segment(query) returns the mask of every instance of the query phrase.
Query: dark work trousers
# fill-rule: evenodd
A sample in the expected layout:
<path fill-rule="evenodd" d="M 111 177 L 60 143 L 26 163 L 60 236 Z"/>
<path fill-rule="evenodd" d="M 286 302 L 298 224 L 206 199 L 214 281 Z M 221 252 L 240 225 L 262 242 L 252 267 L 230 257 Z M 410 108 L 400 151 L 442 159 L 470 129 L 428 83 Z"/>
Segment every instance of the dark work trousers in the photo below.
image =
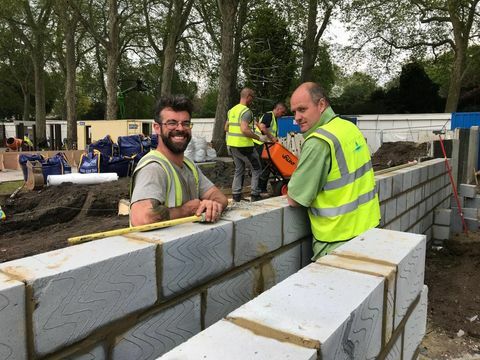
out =
<path fill-rule="evenodd" d="M 262 159 L 261 156 L 262 153 L 264 148 L 264 144 L 255 144 L 255 148 L 259 156 L 260 161 L 262 169 L 262 171 L 259 178 L 258 186 L 260 190 L 260 192 L 267 192 L 267 190 L 268 180 L 270 175 L 270 171 L 266 169 L 268 162 Z"/>
<path fill-rule="evenodd" d="M 262 170 L 259 157 L 253 146 L 251 147 L 234 147 L 230 146 L 229 148 L 235 165 L 234 179 L 232 185 L 232 194 L 234 195 L 241 194 L 245 174 L 246 164 L 252 169 L 251 187 L 251 195 L 255 196 L 261 194 L 258 185 L 259 177 Z"/>

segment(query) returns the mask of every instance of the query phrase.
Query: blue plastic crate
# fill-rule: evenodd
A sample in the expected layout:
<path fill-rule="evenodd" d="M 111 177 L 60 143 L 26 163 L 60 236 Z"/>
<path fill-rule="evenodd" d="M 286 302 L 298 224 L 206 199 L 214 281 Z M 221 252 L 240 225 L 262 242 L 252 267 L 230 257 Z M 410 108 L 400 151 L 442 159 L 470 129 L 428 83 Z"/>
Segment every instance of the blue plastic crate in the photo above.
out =
<path fill-rule="evenodd" d="M 473 126 L 480 126 L 480 112 L 454 112 L 453 114 L 452 112 L 451 125 L 451 130 L 458 128 L 469 128 Z"/>

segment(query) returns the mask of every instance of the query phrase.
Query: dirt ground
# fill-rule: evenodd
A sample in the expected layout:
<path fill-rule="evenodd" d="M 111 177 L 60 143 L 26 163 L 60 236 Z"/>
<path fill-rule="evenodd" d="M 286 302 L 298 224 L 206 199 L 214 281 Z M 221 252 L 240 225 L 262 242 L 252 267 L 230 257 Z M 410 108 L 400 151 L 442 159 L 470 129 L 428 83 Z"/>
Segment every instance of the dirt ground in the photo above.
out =
<path fill-rule="evenodd" d="M 22 191 L 12 200 L 1 204 L 8 218 L 0 224 L 0 263 L 11 260 L 67 246 L 68 237 L 115 229 L 128 226 L 128 216 L 117 216 L 119 198 L 129 198 L 129 178 L 122 178 L 118 182 L 86 186 L 67 184 L 54 187 L 48 187 L 36 192 Z M 427 255 L 425 281 L 429 288 L 428 323 L 427 333 L 420 349 L 420 359 L 480 359 L 480 234 L 473 234 L 467 239 L 458 236 L 441 248 L 430 249 Z M 386 142 L 372 158 L 377 169 L 402 164 L 427 154 L 426 145 L 418 146 L 413 143 L 397 143 L 395 147 Z M 204 173 L 219 187 L 228 194 L 232 178 L 233 166 L 225 163 L 204 167 Z"/>
<path fill-rule="evenodd" d="M 399 165 L 405 164 L 411 161 L 428 158 L 428 150 L 429 143 L 419 143 L 403 141 L 401 142 L 389 142 L 383 143 L 381 147 L 372 155 L 372 163 L 374 170 L 379 170 Z"/>

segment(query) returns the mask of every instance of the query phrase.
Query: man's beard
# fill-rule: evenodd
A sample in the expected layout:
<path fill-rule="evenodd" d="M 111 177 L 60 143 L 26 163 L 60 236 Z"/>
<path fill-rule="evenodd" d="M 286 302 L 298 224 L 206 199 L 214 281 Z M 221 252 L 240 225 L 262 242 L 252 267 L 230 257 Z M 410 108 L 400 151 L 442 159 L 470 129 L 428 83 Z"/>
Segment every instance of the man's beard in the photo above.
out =
<path fill-rule="evenodd" d="M 186 149 L 191 139 L 191 134 L 189 133 L 190 132 L 173 130 L 166 134 L 165 134 L 162 129 L 160 135 L 162 139 L 163 142 L 170 151 L 175 154 L 179 154 L 183 153 Z M 184 136 L 186 140 L 184 143 L 177 143 L 172 141 L 171 138 L 177 136 Z"/>

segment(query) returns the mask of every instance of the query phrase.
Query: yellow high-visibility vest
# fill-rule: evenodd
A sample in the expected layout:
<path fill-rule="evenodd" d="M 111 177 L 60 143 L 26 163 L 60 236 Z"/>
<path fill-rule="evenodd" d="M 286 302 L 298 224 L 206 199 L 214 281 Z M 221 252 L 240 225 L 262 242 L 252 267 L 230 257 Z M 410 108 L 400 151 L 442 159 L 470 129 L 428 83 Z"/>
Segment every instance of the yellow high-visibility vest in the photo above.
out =
<path fill-rule="evenodd" d="M 275 137 L 277 137 L 278 131 L 278 127 L 275 115 L 274 115 L 273 111 L 270 111 L 266 113 L 271 113 L 272 119 L 270 125 L 270 130 L 271 134 Z M 255 127 L 255 133 L 260 136 L 262 134 L 259 128 L 257 127 Z M 253 142 L 260 145 L 264 143 L 263 142 L 259 140 L 253 139 Z M 259 122 L 260 123 L 264 122 L 263 121 L 263 117 L 264 115 L 263 114 Z"/>
<path fill-rule="evenodd" d="M 130 190 L 130 198 L 133 191 L 135 176 L 139 170 L 148 164 L 155 162 L 159 164 L 164 169 L 167 176 L 167 189 L 166 193 L 165 206 L 170 207 L 178 207 L 183 204 L 181 184 L 176 170 L 167 158 L 163 154 L 156 150 L 152 150 L 140 159 L 132 175 L 132 178 Z M 198 172 L 194 164 L 188 159 L 184 157 L 183 163 L 190 168 L 195 178 L 197 194 L 199 194 L 199 177 Z"/>
<path fill-rule="evenodd" d="M 242 133 L 240 125 L 242 116 L 245 112 L 250 110 L 246 105 L 238 104 L 230 109 L 228 113 L 228 122 L 227 145 L 234 147 L 250 147 L 254 145 L 252 139 L 246 136 Z"/>
<path fill-rule="evenodd" d="M 317 195 L 308 210 L 313 234 L 315 239 L 325 242 L 334 242 L 348 240 L 379 224 L 380 216 L 380 209 L 371 160 L 369 150 L 365 140 L 357 126 L 346 120 L 336 117 L 326 124 L 320 127 L 306 138 L 306 141 L 314 136 L 328 142 L 331 153 L 331 167 L 325 186 Z"/>

